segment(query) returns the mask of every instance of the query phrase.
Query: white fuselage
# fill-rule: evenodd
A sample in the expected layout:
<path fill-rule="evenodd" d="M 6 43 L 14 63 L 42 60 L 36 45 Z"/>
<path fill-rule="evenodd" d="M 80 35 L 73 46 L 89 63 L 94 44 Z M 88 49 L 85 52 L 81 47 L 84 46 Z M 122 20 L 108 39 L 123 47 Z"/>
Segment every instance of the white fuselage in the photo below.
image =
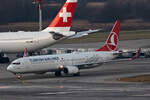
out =
<path fill-rule="evenodd" d="M 0 33 L 0 52 L 9 53 L 11 53 L 24 52 L 25 48 L 28 48 L 28 51 L 35 51 L 35 50 L 44 48 L 49 46 L 58 41 L 62 39 L 62 38 L 58 40 L 55 40 L 52 35 L 51 33 L 47 32 L 3 32 L 5 33 Z"/>
<path fill-rule="evenodd" d="M 114 54 L 116 52 L 84 52 L 82 53 L 75 53 L 67 54 L 51 55 L 39 56 L 35 56 L 20 58 L 14 61 L 8 66 L 7 70 L 8 70 L 14 73 L 28 73 L 45 72 L 50 72 L 58 70 L 60 67 L 61 66 L 65 66 L 63 67 L 70 66 L 74 66 L 80 69 L 83 69 L 93 67 L 93 65 L 100 64 L 101 64 L 110 60 L 111 60 L 116 57 Z"/>

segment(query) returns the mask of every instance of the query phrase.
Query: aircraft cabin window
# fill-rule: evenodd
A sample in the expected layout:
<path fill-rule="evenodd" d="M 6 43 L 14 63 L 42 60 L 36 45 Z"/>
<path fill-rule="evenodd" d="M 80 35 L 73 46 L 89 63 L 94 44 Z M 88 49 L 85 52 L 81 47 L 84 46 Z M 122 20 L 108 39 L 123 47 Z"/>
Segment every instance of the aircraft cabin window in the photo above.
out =
<path fill-rule="evenodd" d="M 15 65 L 20 65 L 22 63 L 18 62 L 14 62 L 16 63 L 11 63 Z"/>

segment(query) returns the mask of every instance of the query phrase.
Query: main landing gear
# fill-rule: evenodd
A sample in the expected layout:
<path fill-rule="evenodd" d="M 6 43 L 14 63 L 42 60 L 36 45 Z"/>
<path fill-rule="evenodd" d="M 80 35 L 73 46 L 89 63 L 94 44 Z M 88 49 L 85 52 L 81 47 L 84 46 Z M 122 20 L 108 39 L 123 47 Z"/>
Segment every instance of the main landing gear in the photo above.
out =
<path fill-rule="evenodd" d="M 59 77 L 62 76 L 61 71 L 62 70 L 58 70 L 55 72 L 55 76 Z"/>
<path fill-rule="evenodd" d="M 57 70 L 55 73 L 56 78 L 57 77 L 61 77 L 62 75 L 62 70 Z M 64 73 L 66 75 L 79 76 L 80 76 L 80 72 L 74 74 L 70 74 Z"/>

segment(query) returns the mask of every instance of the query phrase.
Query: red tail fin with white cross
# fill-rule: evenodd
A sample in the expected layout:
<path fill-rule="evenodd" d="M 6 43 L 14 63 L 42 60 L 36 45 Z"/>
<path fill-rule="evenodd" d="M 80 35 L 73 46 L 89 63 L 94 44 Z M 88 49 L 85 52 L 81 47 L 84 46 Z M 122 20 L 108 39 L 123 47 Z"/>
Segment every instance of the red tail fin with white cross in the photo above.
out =
<path fill-rule="evenodd" d="M 105 44 L 102 48 L 95 50 L 98 51 L 117 51 L 118 47 L 119 38 L 120 30 L 120 21 L 116 21 L 116 22 L 107 40 Z"/>
<path fill-rule="evenodd" d="M 55 31 L 59 32 L 66 31 L 64 32 L 70 31 L 70 26 L 71 28 L 72 21 L 74 14 L 77 3 L 77 0 L 67 0 L 66 2 L 57 15 L 50 25 L 44 30 L 42 31 L 47 32 L 53 31 L 57 32 Z"/>

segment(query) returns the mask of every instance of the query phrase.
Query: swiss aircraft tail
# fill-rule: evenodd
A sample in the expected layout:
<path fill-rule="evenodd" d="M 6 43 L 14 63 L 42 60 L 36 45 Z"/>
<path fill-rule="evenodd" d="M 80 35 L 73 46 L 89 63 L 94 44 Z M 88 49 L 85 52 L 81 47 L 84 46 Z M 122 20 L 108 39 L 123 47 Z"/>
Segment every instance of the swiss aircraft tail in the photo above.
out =
<path fill-rule="evenodd" d="M 59 32 L 66 32 L 70 31 L 70 26 L 71 28 L 72 21 L 74 14 L 77 3 L 77 0 L 67 0 L 66 2 L 57 15 L 50 25 L 45 29 L 44 28 L 43 32 L 48 32 L 52 31 Z"/>
<path fill-rule="evenodd" d="M 98 51 L 117 51 L 118 47 L 119 38 L 120 30 L 120 21 L 116 21 L 116 22 L 107 40 L 105 44 L 102 48 L 95 50 Z"/>

